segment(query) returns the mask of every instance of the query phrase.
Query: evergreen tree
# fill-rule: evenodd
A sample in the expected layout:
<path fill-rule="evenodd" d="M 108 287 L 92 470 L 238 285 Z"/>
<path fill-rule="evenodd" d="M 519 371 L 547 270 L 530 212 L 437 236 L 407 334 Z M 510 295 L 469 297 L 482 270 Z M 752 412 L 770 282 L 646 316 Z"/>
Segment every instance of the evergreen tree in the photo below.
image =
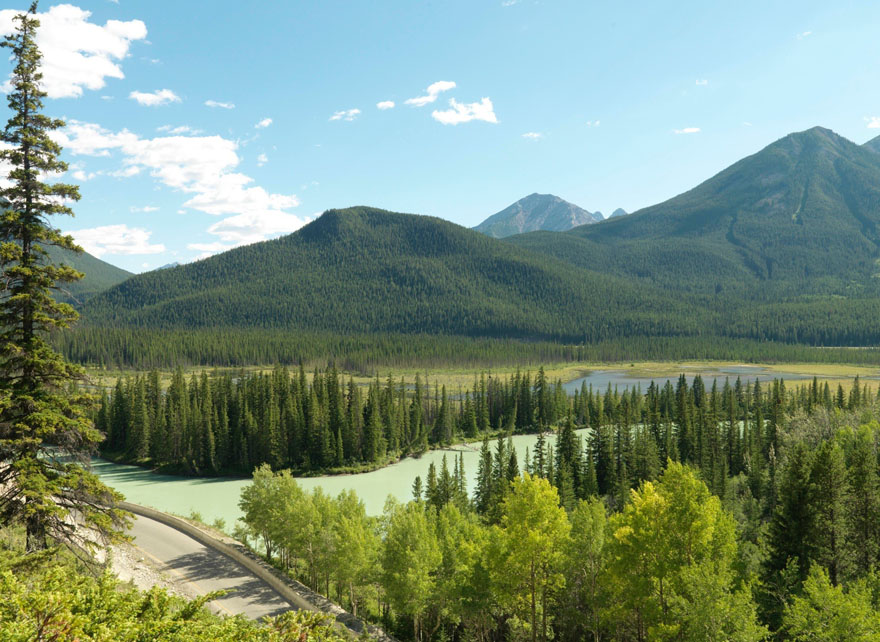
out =
<path fill-rule="evenodd" d="M 0 215 L 0 433 L 0 514 L 5 523 L 24 522 L 28 553 L 47 548 L 49 538 L 72 544 L 90 546 L 70 517 L 73 512 L 88 526 L 105 536 L 117 535 L 124 515 L 113 506 L 122 497 L 104 485 L 82 465 L 102 437 L 86 417 L 86 396 L 69 390 L 68 383 L 82 379 L 84 373 L 53 350 L 45 339 L 51 332 L 68 327 L 78 316 L 70 305 L 54 301 L 51 292 L 58 284 L 77 280 L 83 275 L 68 266 L 52 264 L 45 247 L 50 246 L 81 252 L 69 235 L 65 236 L 47 222 L 51 216 L 73 214 L 66 202 L 80 198 L 76 186 L 41 182 L 44 175 L 67 171 L 67 165 L 57 158 L 61 150 L 49 133 L 64 126 L 65 122 L 42 115 L 41 55 L 35 40 L 38 25 L 36 1 L 27 13 L 14 16 L 14 30 L 1 44 L 10 51 L 14 67 L 6 100 L 13 113 L 0 137 L 6 147 L 0 151 L 0 158 L 13 166 L 8 175 L 9 185 L 0 189 L 0 197 L 5 207 Z"/>
<path fill-rule="evenodd" d="M 850 486 L 849 499 L 849 515 L 851 527 L 851 536 L 849 541 L 854 563 L 860 575 L 866 574 L 877 564 L 880 553 L 880 479 L 878 479 L 877 460 L 873 435 L 869 428 L 864 427 L 856 433 L 850 457 L 848 477 Z"/>
<path fill-rule="evenodd" d="M 770 524 L 768 537 L 769 553 L 764 567 L 762 603 L 766 620 L 774 630 L 779 627 L 784 607 L 792 593 L 796 591 L 806 577 L 816 554 L 815 529 L 816 514 L 813 496 L 815 487 L 811 480 L 813 457 L 804 442 L 797 442 L 788 454 L 780 485 L 778 502 Z"/>
<path fill-rule="evenodd" d="M 478 513 L 482 514 L 486 514 L 489 510 L 492 500 L 493 483 L 492 474 L 492 456 L 489 444 L 488 436 L 484 435 L 482 445 L 480 450 L 475 490 L 474 495 L 474 502 Z"/>
<path fill-rule="evenodd" d="M 829 440 L 821 445 L 816 453 L 810 478 L 814 487 L 813 493 L 816 515 L 815 541 L 817 561 L 828 570 L 831 583 L 837 586 L 847 574 L 850 560 L 847 549 L 847 543 L 849 539 L 849 527 L 846 511 L 849 498 L 846 466 L 842 450 L 835 441 Z"/>

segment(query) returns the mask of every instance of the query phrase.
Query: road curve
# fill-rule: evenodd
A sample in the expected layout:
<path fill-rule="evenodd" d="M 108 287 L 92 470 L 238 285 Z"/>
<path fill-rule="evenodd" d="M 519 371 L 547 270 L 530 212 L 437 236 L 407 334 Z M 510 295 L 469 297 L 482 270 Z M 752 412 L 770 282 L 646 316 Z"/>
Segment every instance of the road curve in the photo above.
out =
<path fill-rule="evenodd" d="M 129 534 L 133 537 L 133 543 L 143 555 L 167 570 L 179 580 L 190 585 L 195 593 L 201 595 L 218 590 L 228 590 L 227 595 L 207 605 L 217 613 L 228 615 L 243 614 L 252 619 L 276 615 L 296 608 L 265 582 L 252 574 L 238 563 L 220 552 L 205 546 L 189 536 L 169 526 L 136 514 Z"/>

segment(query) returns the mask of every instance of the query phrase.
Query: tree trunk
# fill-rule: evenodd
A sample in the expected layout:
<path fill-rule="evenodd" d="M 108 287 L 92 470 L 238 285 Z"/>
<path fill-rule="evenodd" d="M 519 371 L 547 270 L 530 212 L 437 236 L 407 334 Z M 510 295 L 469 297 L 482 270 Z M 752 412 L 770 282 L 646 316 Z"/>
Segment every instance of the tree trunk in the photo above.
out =
<path fill-rule="evenodd" d="M 547 642 L 547 615 L 546 592 L 546 585 L 542 587 L 542 642 Z"/>
<path fill-rule="evenodd" d="M 47 548 L 45 526 L 38 514 L 33 514 L 26 519 L 26 553 L 38 552 Z"/>
<path fill-rule="evenodd" d="M 531 632 L 532 642 L 537 642 L 536 617 L 536 598 L 535 575 L 535 565 L 532 561 L 531 568 L 531 587 Z"/>

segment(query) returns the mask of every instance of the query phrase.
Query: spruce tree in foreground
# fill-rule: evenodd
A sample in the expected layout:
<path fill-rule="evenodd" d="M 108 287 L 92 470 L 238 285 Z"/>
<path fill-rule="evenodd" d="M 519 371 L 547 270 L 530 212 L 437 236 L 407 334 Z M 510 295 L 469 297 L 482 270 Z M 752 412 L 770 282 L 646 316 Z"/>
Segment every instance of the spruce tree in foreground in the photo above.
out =
<path fill-rule="evenodd" d="M 66 164 L 57 158 L 61 150 L 48 133 L 63 126 L 65 122 L 42 115 L 41 56 L 35 41 L 37 2 L 26 13 L 14 17 L 15 29 L 0 45 L 10 50 L 14 67 L 7 96 L 12 115 L 0 137 L 6 148 L 0 150 L 0 159 L 11 165 L 7 185 L 0 190 L 4 208 L 0 214 L 0 420 L 0 515 L 3 523 L 25 523 L 28 552 L 45 549 L 49 538 L 80 548 L 90 543 L 73 524 L 74 517 L 103 537 L 117 535 L 125 514 L 112 507 L 120 497 L 81 465 L 102 437 L 85 416 L 86 398 L 72 384 L 83 377 L 81 369 L 69 363 L 46 342 L 48 334 L 68 326 L 78 316 L 71 306 L 54 300 L 51 293 L 59 284 L 80 279 L 82 275 L 69 266 L 52 264 L 44 247 L 51 246 L 81 252 L 70 236 L 63 235 L 49 223 L 50 216 L 73 213 L 66 203 L 80 198 L 76 186 L 44 183 L 44 177 L 67 170 Z"/>

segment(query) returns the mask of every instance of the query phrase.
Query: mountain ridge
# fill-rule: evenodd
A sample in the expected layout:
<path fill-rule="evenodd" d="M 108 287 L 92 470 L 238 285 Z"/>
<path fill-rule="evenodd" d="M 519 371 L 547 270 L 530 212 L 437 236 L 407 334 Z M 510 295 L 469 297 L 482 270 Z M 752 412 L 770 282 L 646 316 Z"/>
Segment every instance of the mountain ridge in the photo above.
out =
<path fill-rule="evenodd" d="M 472 229 L 496 238 L 502 238 L 516 234 L 539 230 L 556 231 L 565 231 L 581 225 L 595 223 L 603 220 L 601 213 L 590 212 L 559 197 L 551 194 L 533 193 L 520 199 L 506 208 L 490 216 Z"/>
<path fill-rule="evenodd" d="M 853 294 L 852 288 L 876 291 L 877 260 L 880 256 L 880 156 L 824 128 L 818 127 L 787 135 L 725 169 L 691 189 L 661 203 L 595 225 L 576 228 L 564 234 L 578 237 L 583 243 L 546 236 L 530 238 L 529 233 L 506 240 L 521 247 L 566 260 L 584 268 L 647 279 L 667 287 L 707 292 L 732 287 L 748 292 L 763 288 L 769 298 L 783 292 Z"/>
<path fill-rule="evenodd" d="M 498 240 L 438 218 L 395 213 L 368 207 L 331 210 L 291 235 L 234 249 L 194 263 L 137 275 L 90 300 L 83 314 L 85 322 L 95 325 L 171 328 L 247 327 L 330 331 L 343 333 L 364 332 L 430 333 L 531 339 L 582 340 L 597 328 L 617 323 L 647 328 L 666 315 L 665 325 L 684 308 L 681 302 L 620 278 L 586 271 L 561 261 L 519 250 Z M 594 302 L 615 300 L 599 307 Z"/>

